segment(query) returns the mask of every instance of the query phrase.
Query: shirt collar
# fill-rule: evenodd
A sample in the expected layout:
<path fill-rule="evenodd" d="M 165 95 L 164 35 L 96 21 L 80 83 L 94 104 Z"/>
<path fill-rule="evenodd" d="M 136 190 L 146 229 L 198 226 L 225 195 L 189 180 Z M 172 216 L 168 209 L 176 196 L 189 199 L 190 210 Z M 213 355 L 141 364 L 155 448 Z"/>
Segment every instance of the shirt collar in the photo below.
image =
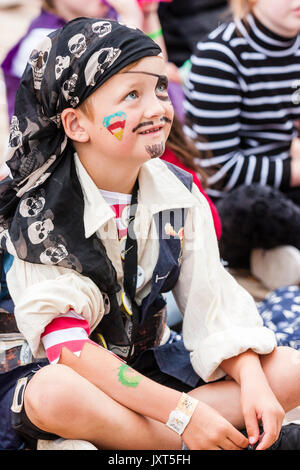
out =
<path fill-rule="evenodd" d="M 146 210 L 151 216 L 161 211 L 179 208 L 187 208 L 192 207 L 195 203 L 195 198 L 180 180 L 170 171 L 165 163 L 157 157 L 143 164 L 139 173 L 139 206 Z M 77 174 L 82 188 L 84 200 L 84 217 L 85 237 L 88 238 L 102 226 L 115 216 L 113 211 L 106 202 L 102 196 L 99 190 L 83 166 L 76 152 L 74 156 Z"/>

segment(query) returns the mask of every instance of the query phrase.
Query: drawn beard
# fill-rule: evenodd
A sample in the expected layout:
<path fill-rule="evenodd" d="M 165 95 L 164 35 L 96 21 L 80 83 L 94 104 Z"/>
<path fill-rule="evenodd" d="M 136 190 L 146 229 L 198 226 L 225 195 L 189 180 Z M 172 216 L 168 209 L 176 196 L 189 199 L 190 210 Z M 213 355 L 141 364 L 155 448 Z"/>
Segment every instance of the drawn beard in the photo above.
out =
<path fill-rule="evenodd" d="M 156 158 L 162 156 L 165 150 L 165 144 L 163 141 L 159 144 L 156 144 L 144 146 L 147 152 L 150 156 L 152 158 Z"/>

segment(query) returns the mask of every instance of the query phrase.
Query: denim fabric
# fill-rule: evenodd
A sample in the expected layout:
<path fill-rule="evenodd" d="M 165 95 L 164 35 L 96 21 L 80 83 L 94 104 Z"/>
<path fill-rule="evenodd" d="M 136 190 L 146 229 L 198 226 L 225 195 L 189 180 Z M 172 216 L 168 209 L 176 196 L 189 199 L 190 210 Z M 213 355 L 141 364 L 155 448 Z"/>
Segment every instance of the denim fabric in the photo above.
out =
<path fill-rule="evenodd" d="M 182 317 L 175 300 L 173 295 L 171 291 L 165 294 L 165 296 L 167 304 L 167 323 L 169 327 L 173 327 L 177 324 L 182 322 Z"/>
<path fill-rule="evenodd" d="M 193 388 L 204 383 L 192 367 L 190 360 L 190 353 L 186 349 L 184 345 L 182 336 L 176 333 L 171 331 L 171 335 L 167 343 L 154 349 L 154 356 L 161 371 L 180 380 Z"/>

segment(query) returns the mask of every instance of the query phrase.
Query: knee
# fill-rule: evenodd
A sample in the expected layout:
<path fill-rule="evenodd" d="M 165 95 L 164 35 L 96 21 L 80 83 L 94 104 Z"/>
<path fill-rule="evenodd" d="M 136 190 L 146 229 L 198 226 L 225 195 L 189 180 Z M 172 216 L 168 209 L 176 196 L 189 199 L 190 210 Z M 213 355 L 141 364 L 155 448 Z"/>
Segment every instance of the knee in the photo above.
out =
<path fill-rule="evenodd" d="M 283 365 L 288 366 L 293 366 L 291 367 L 298 366 L 299 368 L 300 362 L 300 352 L 297 350 L 291 347 L 287 346 L 277 346 L 274 352 L 278 358 L 278 359 Z"/>
<path fill-rule="evenodd" d="M 279 346 L 281 347 L 277 347 L 277 353 L 280 357 L 281 361 L 285 367 L 289 370 L 293 369 L 293 373 L 297 373 L 300 381 L 300 351 L 288 346 Z"/>
<path fill-rule="evenodd" d="M 283 382 L 287 381 L 291 378 L 300 378 L 300 352 L 293 348 L 286 346 L 277 346 L 271 354 L 262 357 L 262 363 L 264 368 L 266 372 L 269 372 L 281 379 Z"/>
<path fill-rule="evenodd" d="M 68 402 L 70 397 L 70 390 L 67 385 L 69 376 L 75 374 L 68 366 L 57 364 L 46 366 L 38 371 L 30 381 L 25 391 L 24 401 L 26 413 L 29 419 L 37 425 L 41 427 L 45 427 L 45 423 L 49 422 L 49 417 L 53 417 L 58 415 L 64 409 Z"/>

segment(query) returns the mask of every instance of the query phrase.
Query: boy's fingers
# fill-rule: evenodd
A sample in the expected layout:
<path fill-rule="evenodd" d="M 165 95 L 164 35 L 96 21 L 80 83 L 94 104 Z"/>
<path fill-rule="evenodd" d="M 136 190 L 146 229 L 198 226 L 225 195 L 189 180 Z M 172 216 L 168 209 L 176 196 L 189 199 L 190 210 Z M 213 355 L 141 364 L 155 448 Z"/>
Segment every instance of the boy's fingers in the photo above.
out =
<path fill-rule="evenodd" d="M 232 441 L 232 440 L 228 438 L 226 442 L 226 447 L 223 447 L 227 450 L 244 450 L 248 445 L 248 441 L 246 438 L 246 444 L 242 446 L 241 445 L 237 445 L 237 443 Z"/>
<path fill-rule="evenodd" d="M 256 414 L 255 409 L 251 409 L 244 415 L 245 423 L 246 428 L 249 442 L 250 445 L 253 445 L 258 441 L 259 437 L 259 427 Z"/>
<path fill-rule="evenodd" d="M 278 437 L 280 430 L 274 421 L 275 420 L 266 420 L 263 424 L 264 429 L 264 433 L 260 436 L 260 442 L 256 449 L 257 450 L 264 450 L 268 448 L 275 442 Z"/>
<path fill-rule="evenodd" d="M 245 448 L 248 446 L 249 442 L 247 438 L 242 433 L 232 426 L 231 432 L 228 435 L 228 439 L 235 445 L 239 448 Z"/>

